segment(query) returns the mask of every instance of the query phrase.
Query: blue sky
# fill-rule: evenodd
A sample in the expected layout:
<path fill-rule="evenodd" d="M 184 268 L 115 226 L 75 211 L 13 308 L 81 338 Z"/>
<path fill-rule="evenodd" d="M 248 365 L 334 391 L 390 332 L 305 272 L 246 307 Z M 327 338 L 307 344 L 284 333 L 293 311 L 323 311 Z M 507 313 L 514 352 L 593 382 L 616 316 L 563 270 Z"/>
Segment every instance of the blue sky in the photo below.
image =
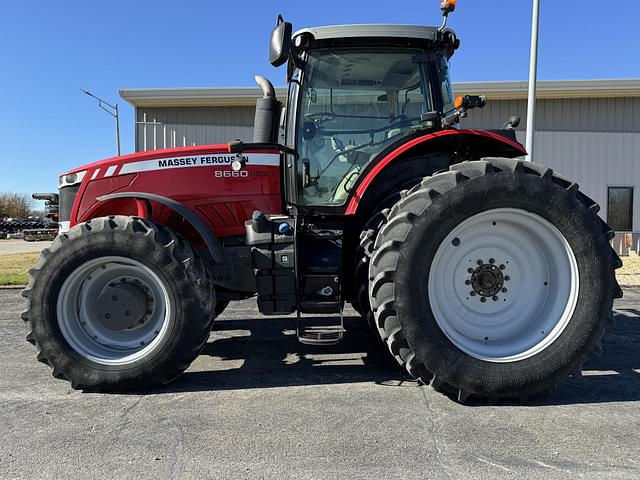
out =
<path fill-rule="evenodd" d="M 85 88 L 121 106 L 123 152 L 133 151 L 133 109 L 116 95 L 118 88 L 222 86 L 253 86 L 253 74 L 266 75 L 277 84 L 283 84 L 284 69 L 273 69 L 267 62 L 268 35 L 279 12 L 297 27 L 342 23 L 397 23 L 440 24 L 439 0 L 414 0 L 384 3 L 378 0 L 266 1 L 221 2 L 212 0 L 154 1 L 6 1 L 0 12 L 0 138 L 2 145 L 0 191 L 55 191 L 58 172 L 114 154 L 113 120 L 77 89 Z M 640 1 L 613 2 L 598 0 L 541 0 L 540 79 L 640 78 Z M 462 47 L 453 59 L 452 72 L 455 81 L 516 80 L 527 79 L 530 29 L 531 0 L 459 0 L 458 8 L 449 21 L 462 40 Z"/>

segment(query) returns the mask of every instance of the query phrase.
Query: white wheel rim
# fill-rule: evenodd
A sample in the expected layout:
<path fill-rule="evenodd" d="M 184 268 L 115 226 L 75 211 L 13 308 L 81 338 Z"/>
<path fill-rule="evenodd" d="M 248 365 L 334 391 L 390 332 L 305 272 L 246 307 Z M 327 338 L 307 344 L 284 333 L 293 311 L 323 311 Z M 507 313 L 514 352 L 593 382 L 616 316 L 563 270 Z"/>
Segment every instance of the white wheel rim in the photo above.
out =
<path fill-rule="evenodd" d="M 63 283 L 57 300 L 57 318 L 61 333 L 72 349 L 86 359 L 105 365 L 125 365 L 133 363 L 149 355 L 156 349 L 168 332 L 173 322 L 173 306 L 166 283 L 150 268 L 138 261 L 126 257 L 110 256 L 90 260 L 74 270 Z M 109 297 L 114 301 L 113 306 L 108 305 Z M 123 303 L 123 296 L 128 302 Z"/>
<path fill-rule="evenodd" d="M 489 210 L 472 216 L 453 229 L 440 245 L 433 259 L 429 274 L 428 293 L 431 310 L 438 325 L 455 346 L 472 357 L 491 362 L 513 362 L 534 356 L 552 344 L 565 329 L 575 310 L 579 287 L 579 279 L 577 263 L 571 247 L 560 231 L 548 221 L 540 216 L 523 210 L 505 208 Z"/>

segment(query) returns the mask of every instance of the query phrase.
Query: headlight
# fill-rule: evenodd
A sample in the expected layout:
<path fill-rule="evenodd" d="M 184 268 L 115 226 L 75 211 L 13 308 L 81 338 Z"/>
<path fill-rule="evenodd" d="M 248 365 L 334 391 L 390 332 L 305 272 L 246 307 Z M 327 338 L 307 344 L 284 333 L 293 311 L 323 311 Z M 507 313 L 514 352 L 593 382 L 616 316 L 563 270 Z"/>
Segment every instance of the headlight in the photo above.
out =
<path fill-rule="evenodd" d="M 87 172 L 82 170 L 81 172 L 71 173 L 63 175 L 59 177 L 59 188 L 75 185 L 81 183 Z"/>

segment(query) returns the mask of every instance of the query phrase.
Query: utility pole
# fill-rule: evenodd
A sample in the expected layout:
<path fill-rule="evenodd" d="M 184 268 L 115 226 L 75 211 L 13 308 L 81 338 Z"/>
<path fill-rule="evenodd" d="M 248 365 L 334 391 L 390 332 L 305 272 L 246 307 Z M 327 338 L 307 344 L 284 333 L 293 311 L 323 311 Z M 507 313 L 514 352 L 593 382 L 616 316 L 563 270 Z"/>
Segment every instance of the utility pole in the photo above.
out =
<path fill-rule="evenodd" d="M 98 101 L 98 106 L 115 118 L 116 133 L 117 155 L 120 156 L 121 154 L 120 137 L 119 116 L 118 104 L 113 105 L 100 98 L 88 91 L 81 89 L 80 90 L 84 93 L 92 97 Z"/>
<path fill-rule="evenodd" d="M 526 149 L 528 153 L 527 160 L 534 161 L 534 148 L 535 126 L 537 77 L 538 38 L 539 28 L 539 0 L 533 0 L 533 8 L 531 34 L 530 59 L 528 94 L 527 123 L 526 132 Z"/>

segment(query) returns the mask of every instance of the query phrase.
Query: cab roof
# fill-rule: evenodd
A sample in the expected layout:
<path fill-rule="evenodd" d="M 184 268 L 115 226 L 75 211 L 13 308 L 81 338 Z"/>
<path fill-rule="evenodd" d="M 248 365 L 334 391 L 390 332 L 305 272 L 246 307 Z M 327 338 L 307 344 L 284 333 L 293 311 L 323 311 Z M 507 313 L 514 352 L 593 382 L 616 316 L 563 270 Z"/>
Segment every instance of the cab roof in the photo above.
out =
<path fill-rule="evenodd" d="M 435 41 L 439 38 L 437 27 L 408 25 L 386 24 L 352 24 L 350 25 L 340 25 L 305 28 L 294 33 L 293 38 L 306 34 L 311 34 L 316 41 L 349 38 L 402 38 Z"/>

